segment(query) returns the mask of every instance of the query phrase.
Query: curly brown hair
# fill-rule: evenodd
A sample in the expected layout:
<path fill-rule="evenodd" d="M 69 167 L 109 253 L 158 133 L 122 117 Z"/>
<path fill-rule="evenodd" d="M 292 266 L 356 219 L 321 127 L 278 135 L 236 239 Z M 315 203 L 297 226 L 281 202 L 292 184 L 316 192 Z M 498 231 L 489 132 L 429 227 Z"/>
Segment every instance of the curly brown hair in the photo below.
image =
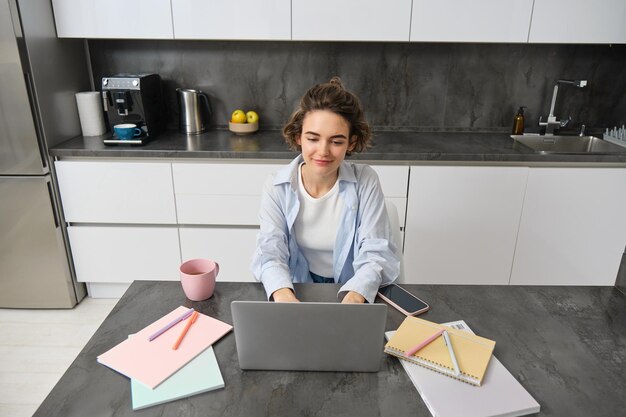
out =
<path fill-rule="evenodd" d="M 361 103 L 357 96 L 345 89 L 339 77 L 335 76 L 329 82 L 315 85 L 306 92 L 301 99 L 299 105 L 283 129 L 283 135 L 287 143 L 292 150 L 301 151 L 301 146 L 296 142 L 302 132 L 304 118 L 309 112 L 317 110 L 328 110 L 344 118 L 350 126 L 350 136 L 349 143 L 354 146 L 347 152 L 347 156 L 352 152 L 361 152 L 367 149 L 370 145 L 372 133 L 369 125 L 365 118 Z"/>

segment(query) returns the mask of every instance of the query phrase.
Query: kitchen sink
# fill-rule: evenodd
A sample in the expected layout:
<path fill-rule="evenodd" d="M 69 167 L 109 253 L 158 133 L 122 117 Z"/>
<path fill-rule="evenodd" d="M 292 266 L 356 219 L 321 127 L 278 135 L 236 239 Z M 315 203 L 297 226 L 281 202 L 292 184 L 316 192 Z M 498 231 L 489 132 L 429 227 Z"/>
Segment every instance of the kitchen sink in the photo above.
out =
<path fill-rule="evenodd" d="M 606 141 L 594 136 L 560 136 L 556 135 L 552 136 L 528 135 L 510 135 L 514 140 L 540 153 L 578 154 L 585 154 L 589 153 L 600 154 L 626 153 L 626 147 L 622 147 Z"/>

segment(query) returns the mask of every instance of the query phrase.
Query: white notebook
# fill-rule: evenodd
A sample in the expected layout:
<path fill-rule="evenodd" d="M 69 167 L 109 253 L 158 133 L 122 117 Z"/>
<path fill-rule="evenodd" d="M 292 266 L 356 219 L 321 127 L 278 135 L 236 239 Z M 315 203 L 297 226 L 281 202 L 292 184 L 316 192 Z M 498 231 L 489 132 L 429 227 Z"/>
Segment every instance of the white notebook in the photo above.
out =
<path fill-rule="evenodd" d="M 540 412 L 540 406 L 534 399 L 500 362 L 493 354 L 482 383 L 480 387 L 469 385 L 405 360 L 399 360 L 431 413 L 433 417 L 454 417 L 458 416 L 471 417 L 507 417 L 522 416 Z M 463 320 L 443 324 L 448 326 L 473 333 L 469 327 Z M 389 340 L 395 332 L 391 331 L 384 334 Z"/>

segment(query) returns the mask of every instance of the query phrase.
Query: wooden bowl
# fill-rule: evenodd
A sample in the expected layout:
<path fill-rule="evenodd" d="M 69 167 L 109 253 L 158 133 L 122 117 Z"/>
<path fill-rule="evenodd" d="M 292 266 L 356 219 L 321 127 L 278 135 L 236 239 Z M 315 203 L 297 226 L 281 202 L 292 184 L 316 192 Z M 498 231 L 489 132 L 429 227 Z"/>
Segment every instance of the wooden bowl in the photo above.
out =
<path fill-rule="evenodd" d="M 258 122 L 252 123 L 234 123 L 229 121 L 229 130 L 234 133 L 238 135 L 244 135 L 256 132 L 258 129 Z"/>

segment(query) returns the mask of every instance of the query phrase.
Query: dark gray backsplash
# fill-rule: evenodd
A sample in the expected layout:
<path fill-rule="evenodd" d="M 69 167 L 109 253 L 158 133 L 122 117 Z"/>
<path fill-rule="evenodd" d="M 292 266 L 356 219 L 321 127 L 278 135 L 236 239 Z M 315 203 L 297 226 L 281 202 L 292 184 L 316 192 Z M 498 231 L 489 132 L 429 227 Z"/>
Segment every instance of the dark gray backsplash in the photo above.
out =
<path fill-rule="evenodd" d="M 102 76 L 121 72 L 132 73 L 156 72 L 163 78 L 169 128 L 177 127 L 178 117 L 175 88 L 179 87 L 203 89 L 210 94 L 214 108 L 213 123 L 225 127 L 233 109 L 254 109 L 260 114 L 262 128 L 279 128 L 290 115 L 303 92 L 313 84 L 325 81 L 338 74 L 346 86 L 361 98 L 369 121 L 377 129 L 458 130 L 510 130 L 517 106 L 526 105 L 526 131 L 537 131 L 538 116 L 547 117 L 555 81 L 560 78 L 589 80 L 588 88 L 582 89 L 565 86 L 560 89 L 555 115 L 560 118 L 572 117 L 572 128 L 583 124 L 597 129 L 624 124 L 626 117 L 626 45 L 544 45 L 510 44 L 271 42 L 116 40 L 89 40 L 89 46 L 96 86 Z"/>

